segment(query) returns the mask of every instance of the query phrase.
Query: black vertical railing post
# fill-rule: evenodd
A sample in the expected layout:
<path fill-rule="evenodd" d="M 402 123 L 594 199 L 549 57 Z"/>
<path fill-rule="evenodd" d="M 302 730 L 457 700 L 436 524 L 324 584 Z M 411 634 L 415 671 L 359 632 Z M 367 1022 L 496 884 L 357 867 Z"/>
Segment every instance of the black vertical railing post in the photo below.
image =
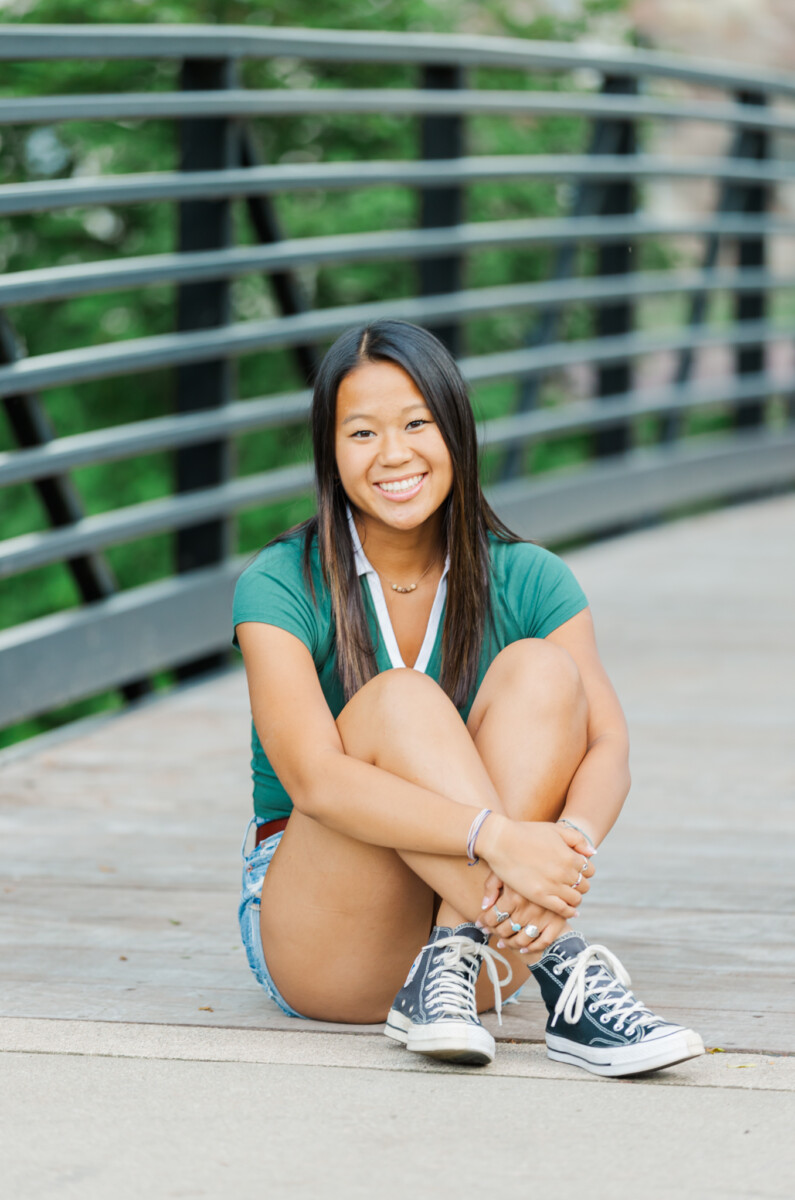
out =
<path fill-rule="evenodd" d="M 220 170 L 232 167 L 235 161 L 235 123 L 224 117 L 182 119 L 179 129 L 180 167 L 181 171 Z M 216 249 L 232 244 L 231 200 L 187 200 L 178 206 L 178 240 L 180 252 Z M 224 406 L 232 396 L 232 364 L 223 359 L 205 363 L 187 365 L 177 369 L 175 407 L 179 413 Z M 194 331 L 228 324 L 230 317 L 230 286 L 226 279 L 180 285 L 177 298 L 177 324 L 180 332 Z M 178 450 L 175 456 L 176 490 L 182 492 L 219 485 L 231 476 L 231 446 L 228 441 L 218 440 Z M 222 519 L 204 522 L 176 533 L 176 571 L 185 572 L 221 561 L 231 552 L 231 522 Z M 234 64 L 228 60 L 185 60 L 182 65 L 181 86 L 185 91 L 224 88 L 234 85 Z M 227 656 L 216 655 L 180 667 L 179 677 L 195 675 L 222 665 Z"/>
<path fill-rule="evenodd" d="M 598 307 L 596 315 L 596 330 L 599 337 L 613 337 L 631 332 L 634 322 L 634 305 L 629 300 Z M 637 210 L 637 187 L 632 178 L 606 182 L 600 212 L 605 215 L 631 215 Z M 597 373 L 597 396 L 602 397 L 613 396 L 629 392 L 632 386 L 632 369 L 630 360 L 599 366 Z M 597 274 L 602 275 L 626 274 L 634 269 L 633 247 L 628 240 L 599 246 Z M 598 431 L 593 436 L 593 452 L 598 457 L 619 454 L 627 450 L 630 442 L 629 427 L 625 425 Z M 634 155 L 638 149 L 634 120 L 623 118 L 607 124 L 615 124 L 612 153 L 620 155 Z M 604 80 L 603 92 L 613 94 L 637 94 L 637 79 L 628 77 L 610 75 Z"/>
<path fill-rule="evenodd" d="M 568 215 L 575 219 L 605 213 L 610 182 L 584 180 L 577 185 Z M 593 155 L 619 154 L 626 141 L 625 122 L 601 118 L 592 127 L 587 153 Z M 545 346 L 561 337 L 564 313 L 559 307 L 547 308 L 539 315 L 527 340 L 527 346 Z M 561 246 L 556 252 L 550 275 L 551 279 L 567 279 L 575 274 L 578 264 L 579 243 L 572 239 Z M 538 406 L 545 379 L 544 373 L 536 373 L 520 381 L 517 412 L 531 411 Z M 514 443 L 506 449 L 498 475 L 503 481 L 517 476 L 521 473 L 523 450 L 521 443 Z M 616 91 L 612 77 L 606 77 L 601 88 L 602 93 Z M 634 80 L 627 80 L 626 92 L 634 93 L 637 89 Z"/>
<path fill-rule="evenodd" d="M 421 124 L 421 157 L 426 160 L 454 159 L 462 156 L 464 149 L 464 120 L 460 114 L 431 115 L 423 116 Z M 463 191 L 459 185 L 421 189 L 420 197 L 420 224 L 423 229 L 453 226 L 461 223 L 463 218 Z M 423 258 L 419 264 L 419 289 L 422 296 L 460 291 L 462 282 L 462 260 L 460 255 L 446 255 L 442 257 Z M 428 65 L 422 70 L 422 87 L 428 89 L 459 89 L 465 85 L 465 72 L 458 66 Z M 462 352 L 461 326 L 455 321 L 434 327 L 434 331 L 455 356 Z"/>
<path fill-rule="evenodd" d="M 683 388 L 692 377 L 696 362 L 696 348 L 688 345 L 679 352 L 672 382 Z M 690 298 L 688 324 L 692 328 L 706 324 L 712 294 L 704 289 L 694 293 Z M 740 197 L 740 190 L 735 182 L 724 181 L 719 190 L 715 208 L 715 216 L 737 211 Z M 663 444 L 676 441 L 686 426 L 686 417 L 681 413 L 668 413 L 661 421 L 660 440 Z M 718 232 L 707 236 L 704 242 L 700 268 L 705 273 L 712 271 L 718 263 L 722 240 Z M 747 138 L 749 131 L 743 129 L 735 132 L 728 157 L 732 159 L 748 155 Z"/>
<path fill-rule="evenodd" d="M 738 322 L 764 320 L 767 307 L 767 295 L 763 290 L 756 292 L 739 292 L 735 298 L 735 315 Z M 738 239 L 738 264 L 741 269 L 764 269 L 766 260 L 765 238 L 761 235 Z M 735 370 L 738 375 L 762 373 L 765 367 L 765 345 L 738 346 L 735 352 Z M 764 214 L 769 208 L 769 187 L 764 184 L 753 183 L 742 187 L 740 209 L 744 214 Z M 743 156 L 756 161 L 763 161 L 769 157 L 770 135 L 766 130 L 745 130 Z M 735 410 L 734 419 L 737 428 L 761 425 L 764 419 L 764 399 L 740 403 Z M 735 98 L 743 104 L 765 105 L 767 101 L 763 93 L 740 91 Z"/>
<path fill-rule="evenodd" d="M 259 242 L 265 244 L 273 244 L 283 240 L 283 233 L 273 201 L 269 196 L 250 195 L 244 199 L 251 225 Z M 269 282 L 282 315 L 291 316 L 308 312 L 311 308 L 299 279 L 294 271 L 283 270 L 270 273 Z M 239 132 L 238 147 L 239 165 L 247 169 L 263 166 L 263 159 L 254 132 L 247 123 L 242 123 Z M 305 385 L 313 382 L 320 360 L 317 350 L 310 342 L 293 346 L 293 355 Z"/>
<path fill-rule="evenodd" d="M 56 432 L 39 397 L 30 393 L 3 397 L 2 405 L 7 421 L 19 447 L 24 448 L 42 445 L 55 439 Z M 80 494 L 68 474 L 56 474 L 36 480 L 34 486 L 52 528 L 68 526 L 82 520 L 86 515 Z M 100 554 L 84 554 L 66 560 L 65 564 L 71 574 L 82 601 L 87 604 L 110 597 L 118 591 L 117 581 L 105 557 Z M 4 314 L 0 313 L 0 365 L 15 363 L 22 355 L 15 332 Z M 129 681 L 119 689 L 126 699 L 132 701 L 152 691 L 150 681 L 143 678 Z"/>

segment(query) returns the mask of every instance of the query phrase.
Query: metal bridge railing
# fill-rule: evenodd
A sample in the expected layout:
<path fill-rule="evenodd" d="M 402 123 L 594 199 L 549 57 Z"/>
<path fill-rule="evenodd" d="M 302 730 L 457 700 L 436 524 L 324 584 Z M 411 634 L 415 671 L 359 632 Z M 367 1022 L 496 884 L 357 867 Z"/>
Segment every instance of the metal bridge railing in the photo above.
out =
<path fill-rule="evenodd" d="M 770 297 L 795 286 L 795 273 L 770 268 L 770 246 L 791 244 L 792 158 L 776 149 L 795 133 L 795 84 L 790 77 L 649 53 L 483 38 L 200 27 L 19 26 L 2 30 L 0 60 L 171 59 L 181 64 L 179 92 L 0 98 L 0 127 L 75 121 L 172 119 L 179 133 L 177 171 L 11 183 L 0 186 L 0 220 L 97 204 L 176 203 L 178 234 L 172 252 L 19 271 L 0 278 L 0 397 L 19 448 L 0 454 L 0 488 L 27 482 L 38 489 L 52 528 L 0 541 L 0 580 L 55 562 L 67 562 L 85 605 L 0 631 L 0 727 L 112 687 L 140 696 L 150 673 L 166 666 L 190 673 L 221 661 L 229 644 L 229 601 L 241 562 L 232 543 L 232 518 L 245 509 L 306 494 L 313 483 L 309 465 L 290 465 L 235 479 L 230 443 L 242 434 L 294 424 L 308 412 L 309 390 L 242 400 L 234 396 L 230 364 L 239 357 L 287 349 L 308 383 L 323 345 L 351 324 L 387 314 L 426 324 L 452 346 L 470 383 L 516 381 L 516 411 L 482 423 L 483 444 L 501 451 L 500 471 L 489 495 L 507 521 L 522 532 L 556 542 L 628 527 L 682 505 L 733 498 L 795 483 L 794 377 L 767 369 L 767 347 L 792 338 L 792 328 L 769 319 Z M 176 285 L 175 332 L 24 357 L 4 310 L 165 283 Z M 419 118 L 420 158 L 413 160 L 263 164 L 248 121 L 297 115 L 388 114 Z M 37 394 L 52 387 L 173 369 L 174 415 L 59 438 Z M 283 236 L 272 200 L 277 195 L 384 186 L 413 189 L 419 194 L 419 228 L 296 238 Z M 258 57 L 408 65 L 418 71 L 417 88 L 246 89 L 239 86 L 237 62 Z M 164 451 L 174 453 L 176 485 L 172 495 L 87 517 L 69 473 L 82 466 Z M 309 307 L 295 273 L 307 266 L 400 261 L 417 263 L 417 296 L 326 308 Z M 468 155 L 467 118 L 572 115 L 586 119 L 590 137 L 577 154 Z M 478 182 L 568 180 L 574 188 L 568 217 L 467 222 L 466 190 Z M 160 532 L 175 532 L 174 576 L 120 592 L 104 555 L 110 547 Z M 478 288 L 464 286 L 466 263 L 480 251 L 553 247 L 555 264 L 548 280 Z M 644 129 L 659 121 L 710 122 L 725 130 L 726 150 L 721 157 L 661 156 L 644 149 Z M 640 210 L 639 185 L 656 180 L 712 180 L 717 194 L 714 211 L 665 220 Z M 475 67 L 565 74 L 586 67 L 599 75 L 599 92 L 488 90 L 471 86 Z M 593 456 L 580 470 L 526 478 L 522 465 L 525 447 L 575 432 L 590 433 Z M 531 335 L 513 348 L 480 355 L 466 354 L 467 321 L 512 312 L 538 315 Z M 635 271 L 631 250 L 644 239 L 700 238 L 704 249 L 697 270 Z M 265 320 L 231 320 L 230 281 L 254 272 L 267 274 L 281 315 Z M 593 397 L 539 407 L 540 385 L 551 371 L 592 366 Z M 635 306 L 643 299 L 674 295 L 688 298 L 688 320 L 658 333 L 636 330 Z M 731 427 L 715 437 L 682 438 L 684 417 L 713 410 L 732 413 Z M 694 375 L 697 354 L 710 347 L 729 347 L 734 357 L 733 375 L 705 380 Z M 641 390 L 633 377 L 638 359 L 664 353 L 672 364 L 669 383 Z M 593 308 L 597 336 L 567 341 L 561 317 L 573 303 Z M 676 100 L 644 90 L 669 79 L 718 90 L 726 99 Z M 633 426 L 650 415 L 663 420 L 657 446 L 633 447 Z M 243 201 L 256 245 L 233 244 L 232 203 Z M 733 296 L 733 319 L 707 326 L 707 300 L 717 294 Z M 595 247 L 596 274 L 578 275 L 578 247 Z M 783 419 L 768 421 L 769 398 L 784 397 Z M 718 263 L 723 247 L 734 248 L 734 267 Z M 774 212 L 776 194 L 791 201 Z"/>

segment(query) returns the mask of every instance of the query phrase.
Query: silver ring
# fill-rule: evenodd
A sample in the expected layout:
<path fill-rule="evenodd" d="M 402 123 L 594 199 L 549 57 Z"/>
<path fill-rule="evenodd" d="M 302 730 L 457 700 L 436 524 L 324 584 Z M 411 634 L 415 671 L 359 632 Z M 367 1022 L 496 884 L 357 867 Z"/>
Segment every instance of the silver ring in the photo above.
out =
<path fill-rule="evenodd" d="M 587 868 L 589 864 L 589 861 L 586 857 L 583 862 L 582 871 L 584 872 Z"/>
<path fill-rule="evenodd" d="M 522 930 L 522 926 L 518 923 L 512 922 L 511 927 L 513 933 L 517 933 Z"/>
<path fill-rule="evenodd" d="M 578 875 L 577 879 L 574 886 L 576 888 L 578 887 L 583 878 L 583 875 L 582 870 Z"/>
<path fill-rule="evenodd" d="M 502 912 L 498 909 L 495 909 L 496 918 L 498 923 L 510 920 L 512 914 Z"/>
<path fill-rule="evenodd" d="M 535 925 L 529 924 L 524 928 L 524 932 L 529 939 L 533 940 L 539 936 L 539 928 Z"/>

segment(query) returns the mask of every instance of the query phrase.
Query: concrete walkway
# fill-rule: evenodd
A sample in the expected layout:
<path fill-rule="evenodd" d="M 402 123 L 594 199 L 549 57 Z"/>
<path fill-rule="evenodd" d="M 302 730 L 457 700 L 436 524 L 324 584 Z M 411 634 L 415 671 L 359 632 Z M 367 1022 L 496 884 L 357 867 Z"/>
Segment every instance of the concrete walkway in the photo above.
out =
<path fill-rule="evenodd" d="M 376 1035 L 181 1028 L 170 1026 L 16 1020 L 0 1022 L 3 1081 L 0 1103 L 4 1196 L 29 1200 L 138 1200 L 142 1197 L 237 1197 L 251 1194 L 287 1200 L 326 1198 L 468 1200 L 478 1195 L 553 1195 L 564 1200 L 643 1200 L 726 1197 L 790 1199 L 795 1168 L 791 1134 L 795 1112 L 795 1060 L 782 1057 L 714 1055 L 636 1081 L 606 1081 L 549 1061 L 540 1045 L 504 1044 L 489 1069 L 444 1067 L 416 1057 Z"/>
<path fill-rule="evenodd" d="M 568 557 L 591 600 L 602 653 L 626 709 L 633 738 L 633 790 L 620 824 L 600 852 L 598 880 L 585 905 L 583 928 L 590 940 L 606 942 L 629 967 L 637 993 L 658 1011 L 697 1027 L 714 1054 L 638 1081 L 603 1081 L 547 1060 L 541 1045 L 544 1013 L 532 989 L 506 1011 L 497 1062 L 487 1070 L 448 1069 L 416 1059 L 371 1030 L 287 1019 L 261 996 L 247 972 L 236 929 L 237 851 L 249 810 L 247 698 L 239 671 L 5 756 L 0 763 L 0 1052 L 5 1085 L 0 1091 L 0 1154 L 9 1197 L 225 1197 L 250 1184 L 272 1196 L 450 1196 L 518 1185 L 555 1187 L 564 1197 L 791 1196 L 795 1177 L 790 1150 L 795 1088 L 793 973 L 793 798 L 795 498 L 783 497 L 695 518 L 578 551 Z"/>

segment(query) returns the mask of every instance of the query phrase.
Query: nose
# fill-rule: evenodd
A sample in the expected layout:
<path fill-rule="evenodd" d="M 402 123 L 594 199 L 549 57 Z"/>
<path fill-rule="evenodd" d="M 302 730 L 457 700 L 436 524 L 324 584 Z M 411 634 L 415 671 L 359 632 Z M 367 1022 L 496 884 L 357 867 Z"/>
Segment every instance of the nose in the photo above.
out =
<path fill-rule="evenodd" d="M 402 430 L 387 430 L 382 438 L 380 458 L 384 466 L 393 467 L 403 465 L 412 459 L 413 453 L 407 439 Z"/>

